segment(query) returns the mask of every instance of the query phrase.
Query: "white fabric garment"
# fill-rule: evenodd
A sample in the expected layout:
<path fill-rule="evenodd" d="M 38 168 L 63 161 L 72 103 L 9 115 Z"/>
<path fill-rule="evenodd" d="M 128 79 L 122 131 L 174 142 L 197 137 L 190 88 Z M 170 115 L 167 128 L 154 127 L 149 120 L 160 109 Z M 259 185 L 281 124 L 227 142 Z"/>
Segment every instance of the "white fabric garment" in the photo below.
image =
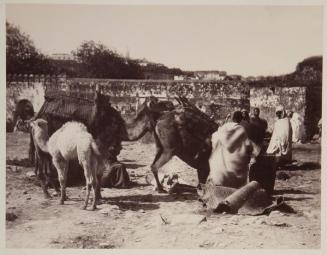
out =
<path fill-rule="evenodd" d="M 275 154 L 284 158 L 285 159 L 290 161 L 292 157 L 292 131 L 291 124 L 288 118 L 286 116 L 285 118 L 279 119 L 275 122 L 274 128 L 270 142 L 266 152 L 269 154 Z"/>
<path fill-rule="evenodd" d="M 212 181 L 215 185 L 220 185 L 228 187 L 238 188 L 246 184 L 248 180 L 249 163 L 252 157 L 256 157 L 260 153 L 260 148 L 249 139 L 244 128 L 239 123 L 229 122 L 220 127 L 212 136 L 212 152 L 210 158 L 209 157 L 210 173 L 208 179 Z"/>
<path fill-rule="evenodd" d="M 303 119 L 299 114 L 295 112 L 292 117 L 290 121 L 291 122 L 292 130 L 292 140 L 294 143 L 298 143 L 302 141 L 304 138 L 304 128 Z"/>

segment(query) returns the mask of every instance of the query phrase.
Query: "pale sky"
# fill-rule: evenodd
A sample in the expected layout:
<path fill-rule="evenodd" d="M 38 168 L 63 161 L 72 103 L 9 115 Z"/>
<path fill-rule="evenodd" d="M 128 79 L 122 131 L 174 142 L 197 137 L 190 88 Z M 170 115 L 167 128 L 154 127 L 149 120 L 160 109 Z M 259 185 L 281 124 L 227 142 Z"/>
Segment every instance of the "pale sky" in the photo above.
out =
<path fill-rule="evenodd" d="M 254 75 L 278 75 L 293 72 L 297 63 L 310 56 L 323 54 L 323 8 L 318 6 L 175 6 L 128 6 L 98 5 L 72 5 L 8 4 L 6 8 L 6 20 L 19 26 L 22 31 L 29 35 L 34 42 L 36 47 L 46 54 L 59 53 L 69 53 L 74 50 L 85 40 L 100 42 L 124 55 L 128 50 L 132 58 L 145 58 L 149 60 L 185 70 L 224 70 L 229 74 Z"/>

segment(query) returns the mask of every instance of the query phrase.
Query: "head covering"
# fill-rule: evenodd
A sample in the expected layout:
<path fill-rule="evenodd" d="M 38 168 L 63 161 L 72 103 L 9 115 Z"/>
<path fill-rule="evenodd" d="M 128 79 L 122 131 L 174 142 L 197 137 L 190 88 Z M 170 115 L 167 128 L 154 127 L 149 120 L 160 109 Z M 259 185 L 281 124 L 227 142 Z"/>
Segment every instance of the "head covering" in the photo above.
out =
<path fill-rule="evenodd" d="M 284 111 L 284 107 L 281 105 L 280 105 L 276 107 L 276 113 L 282 111 L 283 112 Z"/>
<path fill-rule="evenodd" d="M 242 115 L 241 111 L 234 111 L 232 115 L 232 120 L 233 122 L 240 123 L 242 120 Z"/>
<path fill-rule="evenodd" d="M 289 118 L 293 118 L 292 117 L 294 113 L 293 111 L 289 110 L 286 111 L 286 116 L 288 116 Z"/>
<path fill-rule="evenodd" d="M 283 106 L 281 105 L 280 105 L 276 107 L 276 114 L 278 117 L 282 119 L 286 117 L 286 112 Z M 278 115 L 277 113 L 279 113 L 280 112 L 282 114 Z"/>

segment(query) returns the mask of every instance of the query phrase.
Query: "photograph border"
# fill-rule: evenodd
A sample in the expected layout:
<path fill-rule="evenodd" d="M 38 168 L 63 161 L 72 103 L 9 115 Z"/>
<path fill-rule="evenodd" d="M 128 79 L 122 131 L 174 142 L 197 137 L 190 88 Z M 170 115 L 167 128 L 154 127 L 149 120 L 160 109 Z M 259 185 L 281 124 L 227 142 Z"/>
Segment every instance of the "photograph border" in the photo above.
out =
<path fill-rule="evenodd" d="M 326 37 L 327 25 L 326 27 L 327 15 L 327 1 L 323 0 L 285 1 L 280 0 L 274 1 L 263 0 L 249 1 L 233 0 L 229 1 L 225 0 L 215 0 L 211 1 L 207 0 L 202 1 L 198 0 L 191 0 L 187 1 L 177 0 L 166 0 L 142 1 L 138 0 L 134 1 L 120 0 L 98 0 L 92 1 L 88 0 L 70 1 L 59 0 L 55 1 L 11 1 L 0 1 L 0 16 L 1 20 L 0 35 L 0 64 L 1 68 L 0 72 L 1 90 L 0 94 L 3 105 L 1 109 L 2 130 L 0 138 L 1 142 L 1 160 L 0 183 L 1 189 L 0 193 L 1 209 L 0 216 L 1 220 L 0 241 L 0 253 L 3 254 L 65 254 L 109 254 L 147 254 L 167 254 L 167 249 L 135 249 L 131 250 L 123 249 L 104 250 L 98 249 L 87 250 L 79 249 L 12 249 L 5 248 L 5 230 L 6 224 L 5 219 L 6 203 L 6 191 L 5 184 L 6 176 L 5 172 L 6 166 L 6 143 L 5 124 L 6 108 L 5 104 L 6 86 L 5 58 L 6 54 L 5 49 L 5 19 L 6 15 L 5 8 L 6 4 L 24 3 L 33 4 L 62 4 L 115 5 L 197 5 L 249 5 L 254 6 L 258 5 L 283 6 L 314 5 L 323 6 L 324 11 L 323 32 L 323 64 L 322 109 L 323 129 L 326 130 L 326 90 L 325 86 L 327 76 L 326 57 L 327 42 Z M 226 255 L 231 254 L 275 254 L 276 252 L 284 254 L 326 254 L 327 249 L 326 222 L 326 170 L 326 133 L 323 131 L 321 142 L 321 233 L 321 249 L 290 249 L 280 250 L 275 249 L 271 250 L 267 249 L 232 250 L 228 249 L 168 249 L 174 254 L 197 254 L 200 252 L 203 254 L 213 254 L 222 253 Z"/>

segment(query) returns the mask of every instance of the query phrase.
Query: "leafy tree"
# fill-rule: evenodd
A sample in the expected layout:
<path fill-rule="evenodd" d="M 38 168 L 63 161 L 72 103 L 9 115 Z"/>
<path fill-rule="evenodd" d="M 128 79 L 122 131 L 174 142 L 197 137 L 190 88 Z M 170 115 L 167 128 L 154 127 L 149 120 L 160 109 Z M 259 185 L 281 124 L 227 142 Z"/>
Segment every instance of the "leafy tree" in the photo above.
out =
<path fill-rule="evenodd" d="M 111 50 L 104 45 L 100 43 L 96 43 L 93 41 L 84 41 L 77 50 L 72 52 L 73 54 L 81 65 L 82 72 L 82 76 L 86 77 L 103 78 L 126 79 L 137 79 L 142 78 L 143 75 L 139 66 L 135 61 L 128 59 L 124 58 L 117 53 Z"/>
<path fill-rule="evenodd" d="M 51 72 L 51 66 L 49 62 L 44 55 L 39 52 L 35 47 L 33 42 L 28 36 L 21 32 L 19 28 L 7 22 L 6 23 L 6 73 L 30 73 L 34 74 L 43 73 L 47 73 Z"/>
<path fill-rule="evenodd" d="M 74 60 L 63 60 L 53 59 L 49 59 L 49 61 L 52 67 L 53 73 L 58 74 L 65 74 L 69 77 L 82 77 L 83 75 L 81 68 L 81 64 Z"/>
<path fill-rule="evenodd" d="M 296 69 L 297 72 L 302 72 L 306 69 L 310 69 L 310 68 L 314 70 L 315 71 L 322 72 L 322 56 L 313 56 L 308 58 L 307 58 L 302 61 L 301 62 L 297 64 Z"/>

